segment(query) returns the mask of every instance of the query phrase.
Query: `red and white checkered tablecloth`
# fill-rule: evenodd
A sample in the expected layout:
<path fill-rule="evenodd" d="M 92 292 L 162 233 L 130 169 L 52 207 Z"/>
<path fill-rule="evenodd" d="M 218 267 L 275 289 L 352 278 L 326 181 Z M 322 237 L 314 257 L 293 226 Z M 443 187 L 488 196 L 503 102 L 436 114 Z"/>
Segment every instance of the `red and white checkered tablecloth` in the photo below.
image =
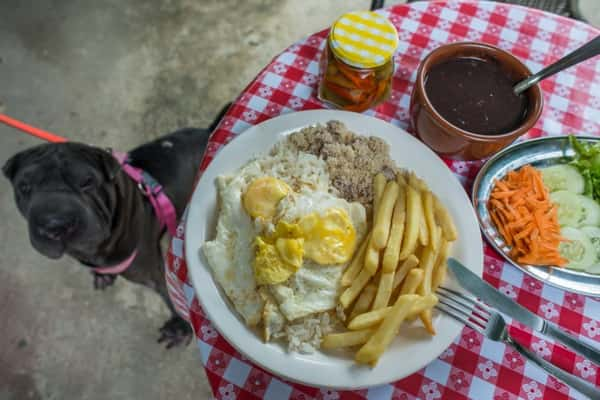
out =
<path fill-rule="evenodd" d="M 324 399 L 466 399 L 556 399 L 583 398 L 505 345 L 488 340 L 467 327 L 440 357 L 418 372 L 399 381 L 359 391 L 333 391 L 287 382 L 265 371 L 245 358 L 220 336 L 203 313 L 191 283 L 184 258 L 184 229 L 181 223 L 171 244 L 168 256 L 167 280 L 172 298 L 180 312 L 192 322 L 203 365 L 216 398 L 224 400 L 239 399 L 297 400 Z M 391 100 L 366 113 L 408 129 L 408 105 L 417 67 L 428 52 L 445 43 L 460 41 L 479 41 L 489 43 L 509 51 L 524 61 L 532 71 L 537 71 L 600 33 L 588 25 L 544 12 L 501 3 L 483 2 L 437 1 L 412 3 L 378 11 L 391 20 L 398 30 L 400 42 L 395 59 L 396 69 Z M 328 32 L 322 31 L 295 44 L 273 59 L 237 99 L 212 136 L 200 170 L 204 170 L 222 146 L 249 127 L 276 116 L 300 110 L 325 108 L 315 95 L 318 77 L 318 63 Z M 594 299 L 557 289 L 530 277 L 506 262 L 489 247 L 485 246 L 484 278 L 516 301 L 545 318 L 577 334 L 583 340 L 600 345 L 600 299 Z M 541 83 L 546 101 L 543 116 L 528 137 L 574 133 L 600 135 L 600 59 L 592 59 Z M 513 333 L 537 353 L 583 378 L 600 385 L 599 367 L 514 323 Z M 468 189 L 482 162 L 445 161 Z"/>

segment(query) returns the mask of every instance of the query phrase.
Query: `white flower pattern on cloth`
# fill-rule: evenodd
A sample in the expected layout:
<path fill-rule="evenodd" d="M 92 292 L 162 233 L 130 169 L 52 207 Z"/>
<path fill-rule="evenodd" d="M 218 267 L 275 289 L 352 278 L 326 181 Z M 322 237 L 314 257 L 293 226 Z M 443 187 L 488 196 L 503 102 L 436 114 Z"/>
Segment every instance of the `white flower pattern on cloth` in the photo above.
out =
<path fill-rule="evenodd" d="M 431 383 L 422 387 L 422 390 L 425 396 L 426 400 L 432 400 L 436 399 L 441 398 L 441 394 L 435 382 L 431 382 Z"/>
<path fill-rule="evenodd" d="M 596 375 L 596 371 L 595 366 L 592 365 L 590 361 L 586 359 L 580 362 L 576 363 L 576 368 L 580 373 L 582 377 L 587 379 L 589 377 L 594 376 Z"/>
<path fill-rule="evenodd" d="M 481 363 L 478 365 L 478 369 L 480 370 L 482 375 L 484 379 L 489 379 L 490 377 L 494 377 L 498 375 L 498 374 L 491 360 L 487 360 L 485 363 Z"/>
<path fill-rule="evenodd" d="M 508 284 L 506 285 L 499 288 L 499 289 L 502 293 L 511 298 L 514 299 L 518 296 L 517 295 L 512 286 L 513 285 Z"/>
<path fill-rule="evenodd" d="M 538 355 L 542 357 L 546 357 L 550 355 L 551 353 L 550 349 L 548 348 L 547 343 L 543 340 L 538 341 L 540 342 L 536 342 L 532 344 L 532 348 L 534 352 Z"/>
<path fill-rule="evenodd" d="M 209 339 L 216 338 L 218 335 L 217 331 L 211 326 L 212 325 L 207 324 L 208 325 L 202 325 L 201 328 L 202 336 L 204 341 L 211 340 Z"/>
<path fill-rule="evenodd" d="M 321 389 L 321 396 L 323 400 L 338 400 L 340 397 L 338 392 L 333 390 L 327 389 Z"/>
<path fill-rule="evenodd" d="M 311 74 L 306 74 L 308 75 L 303 76 L 303 82 L 308 85 L 311 85 L 317 82 L 317 78 L 315 75 Z"/>
<path fill-rule="evenodd" d="M 273 66 L 273 70 L 278 74 L 282 74 L 286 72 L 287 71 L 287 67 L 283 64 L 278 63 Z"/>
<path fill-rule="evenodd" d="M 302 107 L 304 103 L 303 100 L 297 97 L 295 97 L 290 100 L 290 106 L 295 109 L 297 108 L 301 108 Z"/>
<path fill-rule="evenodd" d="M 250 111 L 245 111 L 242 115 L 245 120 L 250 122 L 255 120 L 257 119 L 257 115 L 255 111 L 253 110 L 248 110 Z"/>
<path fill-rule="evenodd" d="M 557 311 L 553 303 L 549 302 L 541 305 L 540 308 L 546 319 L 551 319 L 558 316 L 559 314 L 558 309 Z"/>
<path fill-rule="evenodd" d="M 261 97 L 270 97 L 273 93 L 271 88 L 263 86 L 259 89 L 259 93 Z"/>
<path fill-rule="evenodd" d="M 236 395 L 233 384 L 230 383 L 227 385 L 219 388 L 219 393 L 221 396 L 220 398 L 223 400 L 234 400 L 236 399 Z"/>
<path fill-rule="evenodd" d="M 523 385 L 523 389 L 525 392 L 527 396 L 528 400 L 531 400 L 542 397 L 542 394 L 539 388 L 537 383 L 535 381 L 531 381 L 530 383 Z"/>
<path fill-rule="evenodd" d="M 453 169 L 454 169 L 455 173 L 462 174 L 466 173 L 468 170 L 468 166 L 466 162 L 462 161 L 454 161 L 452 165 Z"/>
<path fill-rule="evenodd" d="M 583 324 L 583 327 L 590 338 L 593 338 L 600 333 L 599 327 L 598 326 L 596 320 L 591 320 L 588 322 Z"/>

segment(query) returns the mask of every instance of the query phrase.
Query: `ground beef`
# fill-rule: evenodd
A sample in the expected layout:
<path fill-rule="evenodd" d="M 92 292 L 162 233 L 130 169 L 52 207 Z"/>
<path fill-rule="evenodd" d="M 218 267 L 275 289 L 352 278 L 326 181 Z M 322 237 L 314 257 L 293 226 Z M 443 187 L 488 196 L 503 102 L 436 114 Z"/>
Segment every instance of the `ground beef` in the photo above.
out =
<path fill-rule="evenodd" d="M 399 170 L 389 156 L 389 145 L 380 138 L 355 134 L 347 129 L 343 123 L 338 121 L 330 121 L 324 125 L 319 125 L 308 127 L 293 133 L 288 137 L 288 142 L 298 150 L 312 154 L 322 158 L 326 162 L 332 185 L 339 191 L 339 195 L 349 201 L 359 201 L 370 211 L 373 196 L 372 189 L 372 183 L 374 175 L 382 171 L 388 179 L 392 179 Z"/>

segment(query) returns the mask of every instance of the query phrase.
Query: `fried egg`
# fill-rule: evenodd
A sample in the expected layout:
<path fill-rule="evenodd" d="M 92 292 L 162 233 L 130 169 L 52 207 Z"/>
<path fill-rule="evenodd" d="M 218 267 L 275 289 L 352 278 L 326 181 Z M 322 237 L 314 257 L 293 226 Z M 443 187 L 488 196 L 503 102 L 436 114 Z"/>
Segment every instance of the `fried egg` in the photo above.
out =
<path fill-rule="evenodd" d="M 268 156 L 255 159 L 231 175 L 219 177 L 217 183 L 220 207 L 215 239 L 204 243 L 203 250 L 216 279 L 233 305 L 250 327 L 262 321 L 265 339 L 269 340 L 275 332 L 280 332 L 285 324 L 309 315 L 335 309 L 339 295 L 339 283 L 344 267 L 350 260 L 367 229 L 366 212 L 362 205 L 339 198 L 330 186 L 325 162 L 310 154 L 290 151 L 281 147 Z M 265 296 L 265 288 L 272 296 Z"/>
<path fill-rule="evenodd" d="M 305 187 L 327 191 L 329 179 L 324 161 L 312 155 L 282 150 L 272 155 L 254 159 L 231 175 L 219 176 L 216 180 L 219 210 L 215 239 L 203 243 L 202 249 L 215 278 L 237 311 L 249 326 L 257 325 L 261 320 L 264 302 L 258 294 L 253 265 L 255 254 L 255 239 L 271 224 L 262 218 L 252 219 L 251 215 L 246 211 L 242 197 L 251 183 L 257 179 L 268 176 L 281 180 L 292 189 L 301 190 Z"/>

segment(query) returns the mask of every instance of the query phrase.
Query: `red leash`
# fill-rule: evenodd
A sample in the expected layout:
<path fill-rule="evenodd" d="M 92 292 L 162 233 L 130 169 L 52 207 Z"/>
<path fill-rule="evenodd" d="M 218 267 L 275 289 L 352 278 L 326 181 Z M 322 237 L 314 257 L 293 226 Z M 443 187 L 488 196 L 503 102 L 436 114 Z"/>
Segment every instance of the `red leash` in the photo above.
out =
<path fill-rule="evenodd" d="M 23 132 L 39 138 L 46 141 L 51 142 L 58 143 L 68 141 L 65 138 L 32 126 L 7 116 L 7 115 L 0 113 L 0 122 L 5 124 Z"/>

